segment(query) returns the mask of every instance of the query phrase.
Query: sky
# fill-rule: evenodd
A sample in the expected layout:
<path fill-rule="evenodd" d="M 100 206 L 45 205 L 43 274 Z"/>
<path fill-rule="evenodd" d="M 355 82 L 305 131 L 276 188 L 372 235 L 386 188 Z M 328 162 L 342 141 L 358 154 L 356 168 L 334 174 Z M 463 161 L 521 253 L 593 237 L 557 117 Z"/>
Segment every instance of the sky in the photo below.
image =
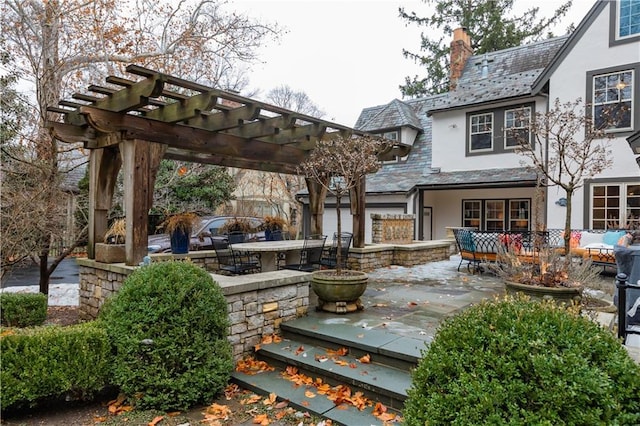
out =
<path fill-rule="evenodd" d="M 254 66 L 249 74 L 250 88 L 262 91 L 255 98 L 263 100 L 268 90 L 287 84 L 292 90 L 304 92 L 326 114 L 320 118 L 352 128 L 363 108 L 385 104 L 395 99 L 403 99 L 399 87 L 404 84 L 406 76 L 422 75 L 421 68 L 401 55 L 403 48 L 415 52 L 419 52 L 421 32 L 426 28 L 408 25 L 398 17 L 398 7 L 404 7 L 408 12 L 415 11 L 418 16 L 427 16 L 429 6 L 419 0 L 261 0 L 231 0 L 228 6 L 232 10 L 245 13 L 252 18 L 268 23 L 276 23 L 287 31 L 277 43 L 270 41 L 259 51 L 262 63 Z M 572 21 L 576 26 L 593 5 L 596 0 L 574 0 L 569 13 L 553 31 L 558 35 L 563 34 Z M 516 10 L 524 10 L 534 4 L 540 7 L 542 16 L 550 16 L 560 1 L 552 0 L 516 0 Z"/>

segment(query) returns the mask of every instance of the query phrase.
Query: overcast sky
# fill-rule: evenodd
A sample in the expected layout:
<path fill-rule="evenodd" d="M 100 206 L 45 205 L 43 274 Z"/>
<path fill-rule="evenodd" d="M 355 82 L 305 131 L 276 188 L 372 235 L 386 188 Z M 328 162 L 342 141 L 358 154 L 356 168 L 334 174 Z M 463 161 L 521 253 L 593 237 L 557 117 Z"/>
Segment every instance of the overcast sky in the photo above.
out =
<path fill-rule="evenodd" d="M 232 0 L 228 8 L 266 22 L 276 22 L 287 30 L 277 45 L 273 41 L 259 53 L 265 63 L 254 66 L 250 76 L 250 88 L 261 90 L 262 100 L 270 89 L 286 84 L 294 90 L 305 92 L 317 106 L 325 112 L 324 119 L 352 127 L 363 108 L 387 103 L 396 98 L 401 99 L 399 87 L 407 76 L 422 75 L 421 69 L 402 55 L 402 48 L 418 53 L 422 28 L 415 25 L 407 26 L 398 16 L 398 8 L 403 5 L 407 11 L 415 11 L 420 16 L 427 16 L 428 6 L 420 0 L 296 0 L 276 1 Z M 558 35 L 564 34 L 569 22 L 577 25 L 596 0 L 575 0 L 569 14 L 553 32 Z M 559 2 L 554 0 L 537 0 L 537 4 L 546 17 L 550 15 Z M 527 0 L 516 0 L 516 6 L 524 10 L 534 2 Z"/>

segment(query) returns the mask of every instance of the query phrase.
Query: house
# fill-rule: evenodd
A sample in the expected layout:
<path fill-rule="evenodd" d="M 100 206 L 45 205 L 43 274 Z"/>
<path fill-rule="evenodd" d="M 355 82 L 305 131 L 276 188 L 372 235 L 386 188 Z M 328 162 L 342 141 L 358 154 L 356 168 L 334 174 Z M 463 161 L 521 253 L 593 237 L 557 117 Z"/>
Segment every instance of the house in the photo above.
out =
<path fill-rule="evenodd" d="M 508 130 L 531 136 L 522 114 L 533 117 L 536 112 L 544 112 L 555 97 L 565 102 L 582 98 L 593 104 L 588 114 L 614 102 L 621 102 L 630 111 L 613 131 L 614 137 L 610 142 L 613 155 L 613 166 L 588 181 L 573 197 L 572 228 L 602 229 L 616 225 L 630 215 L 636 226 L 640 224 L 640 171 L 631 148 L 637 142 L 640 125 L 640 24 L 640 0 L 624 0 L 620 2 L 598 1 L 571 35 L 558 37 L 482 55 L 473 55 L 468 34 L 462 28 L 455 31 L 451 47 L 451 90 L 444 94 L 408 100 L 394 100 L 387 104 L 364 108 L 355 125 L 355 129 L 385 136 L 411 148 L 408 155 L 385 163 L 379 172 L 366 178 L 366 242 L 371 242 L 370 213 L 406 213 L 415 215 L 415 240 L 444 239 L 448 227 L 469 226 L 487 230 L 532 230 L 538 219 L 550 228 L 564 227 L 565 210 L 562 190 L 552 186 L 545 188 L 545 207 L 537 210 L 533 204 L 537 177 L 534 171 L 523 163 L 525 157 L 515 152 L 516 141 Z M 324 216 L 324 233 L 331 234 L 335 229 L 335 202 L 328 196 Z M 348 231 L 350 220 L 344 223 Z"/>

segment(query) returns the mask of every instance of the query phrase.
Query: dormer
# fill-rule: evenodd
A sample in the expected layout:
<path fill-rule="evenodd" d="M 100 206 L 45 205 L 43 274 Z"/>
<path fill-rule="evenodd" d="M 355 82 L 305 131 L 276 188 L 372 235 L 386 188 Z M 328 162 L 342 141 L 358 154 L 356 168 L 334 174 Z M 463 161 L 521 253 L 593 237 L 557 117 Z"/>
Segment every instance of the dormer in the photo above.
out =
<path fill-rule="evenodd" d="M 355 128 L 369 133 L 382 136 L 393 141 L 397 146 L 406 148 L 406 154 L 401 158 L 396 158 L 390 161 L 396 161 L 405 159 L 415 142 L 418 135 L 422 130 L 421 123 L 412 107 L 404 102 L 394 98 L 389 104 L 364 110 L 356 123 Z"/>

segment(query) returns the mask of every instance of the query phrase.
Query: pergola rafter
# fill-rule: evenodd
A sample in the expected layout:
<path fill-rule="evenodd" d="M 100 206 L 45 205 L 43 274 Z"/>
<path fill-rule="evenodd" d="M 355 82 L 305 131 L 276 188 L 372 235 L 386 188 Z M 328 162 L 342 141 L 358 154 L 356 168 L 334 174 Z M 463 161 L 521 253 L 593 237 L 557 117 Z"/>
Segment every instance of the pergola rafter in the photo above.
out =
<path fill-rule="evenodd" d="M 228 92 L 131 64 L 126 70 L 133 78 L 110 76 L 105 81 L 112 86 L 92 85 L 87 88 L 91 94 L 75 93 L 72 101 L 61 100 L 58 107 L 50 107 L 49 111 L 61 114 L 65 120 L 48 122 L 54 137 L 68 143 L 81 143 L 90 151 L 90 207 L 89 258 L 93 257 L 94 243 L 102 241 L 107 225 L 106 216 L 113 197 L 114 174 L 123 166 L 125 175 L 125 203 L 127 230 L 127 264 L 136 265 L 146 253 L 147 221 L 158 166 L 162 158 L 273 172 L 296 174 L 298 166 L 321 139 L 366 134 L 350 128 Z M 362 201 L 354 218 L 354 244 L 364 245 L 364 206 Z M 383 158 L 392 155 L 406 155 L 406 147 L 397 146 L 382 154 Z M 315 205 L 323 205 L 324 195 L 310 188 L 310 198 L 322 197 Z M 321 221 L 314 220 L 312 232 L 321 232 Z M 323 214 L 320 210 L 311 212 L 313 217 Z"/>

